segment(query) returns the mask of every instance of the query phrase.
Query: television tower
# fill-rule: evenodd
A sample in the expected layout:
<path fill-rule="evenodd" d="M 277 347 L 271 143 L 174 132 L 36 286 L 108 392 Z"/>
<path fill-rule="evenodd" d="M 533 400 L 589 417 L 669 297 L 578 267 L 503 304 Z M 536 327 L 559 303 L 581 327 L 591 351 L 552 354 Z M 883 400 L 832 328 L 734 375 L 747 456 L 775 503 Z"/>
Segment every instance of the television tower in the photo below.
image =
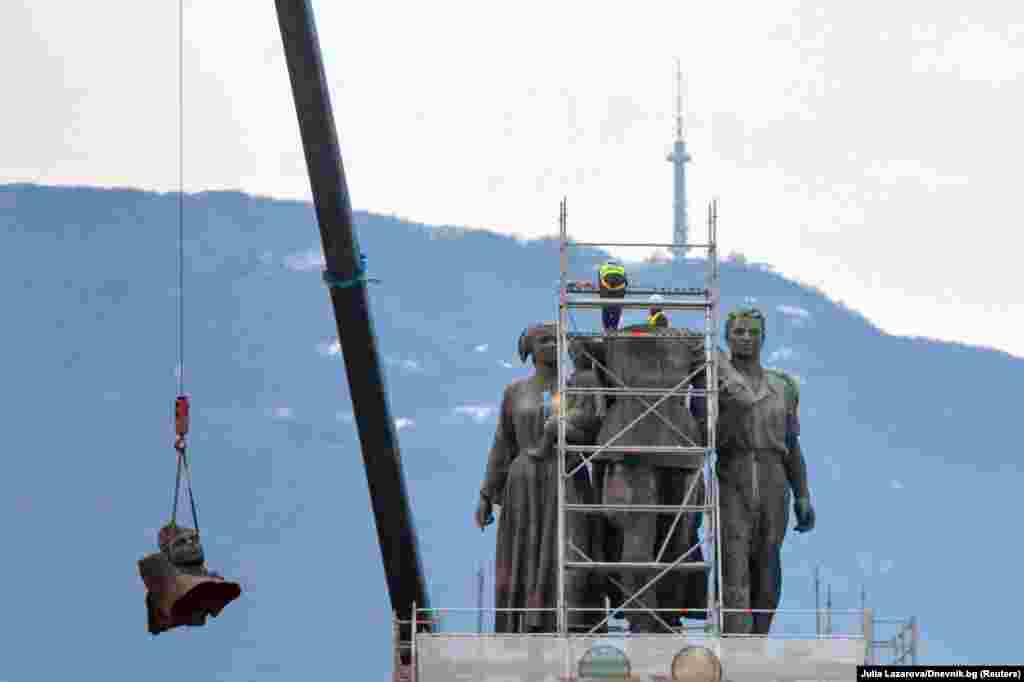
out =
<path fill-rule="evenodd" d="M 674 220 L 673 233 L 673 244 L 688 244 L 688 227 L 685 178 L 685 165 L 692 159 L 687 152 L 683 132 L 682 97 L 682 74 L 678 57 L 676 63 L 677 96 L 676 101 L 676 136 L 672 151 L 667 158 L 673 165 L 674 174 L 673 193 Z M 674 255 L 675 259 L 681 261 L 685 256 L 688 250 L 684 247 L 676 247 Z"/>

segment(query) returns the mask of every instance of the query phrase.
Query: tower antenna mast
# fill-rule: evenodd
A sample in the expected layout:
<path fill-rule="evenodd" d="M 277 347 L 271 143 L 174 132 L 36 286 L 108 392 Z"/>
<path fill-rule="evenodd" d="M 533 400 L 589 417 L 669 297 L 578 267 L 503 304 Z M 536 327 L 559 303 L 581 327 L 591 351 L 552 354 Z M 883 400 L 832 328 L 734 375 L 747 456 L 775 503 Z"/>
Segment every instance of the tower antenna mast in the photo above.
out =
<path fill-rule="evenodd" d="M 676 141 L 683 141 L 682 112 L 682 77 L 680 60 L 676 58 L 677 93 L 676 102 Z"/>
<path fill-rule="evenodd" d="M 667 158 L 673 165 L 673 231 L 674 257 L 677 262 L 681 262 L 687 253 L 688 229 L 685 166 L 692 159 L 687 151 L 683 131 L 682 76 L 680 60 L 676 57 L 676 123 L 675 138 L 672 151 Z"/>

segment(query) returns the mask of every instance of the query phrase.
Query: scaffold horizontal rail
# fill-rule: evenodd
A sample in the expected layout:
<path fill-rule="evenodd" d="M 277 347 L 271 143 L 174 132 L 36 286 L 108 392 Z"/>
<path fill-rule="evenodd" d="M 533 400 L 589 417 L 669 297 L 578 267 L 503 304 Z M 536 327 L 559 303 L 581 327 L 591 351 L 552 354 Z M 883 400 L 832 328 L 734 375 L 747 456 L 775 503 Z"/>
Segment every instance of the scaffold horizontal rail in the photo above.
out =
<path fill-rule="evenodd" d="M 699 561 L 674 563 L 670 562 L 588 562 L 567 561 L 564 565 L 568 568 L 581 568 L 596 570 L 619 571 L 624 569 L 637 570 L 663 570 L 667 569 L 685 571 L 709 570 L 710 562 Z"/>
<path fill-rule="evenodd" d="M 637 247 L 656 248 L 679 249 L 711 248 L 715 245 L 708 243 L 694 243 L 690 244 L 676 243 L 644 243 L 614 242 L 608 243 L 586 242 L 579 242 L 567 240 L 564 244 L 568 247 L 577 248 L 625 247 Z"/>
<path fill-rule="evenodd" d="M 579 298 L 567 298 L 563 303 L 566 307 L 575 308 L 603 308 L 609 306 L 615 306 L 623 308 L 640 309 L 646 309 L 652 307 L 652 302 L 648 300 L 611 299 L 591 295 Z M 667 300 L 657 302 L 656 307 L 666 310 L 704 311 L 714 304 L 710 301 L 675 301 Z"/>
<path fill-rule="evenodd" d="M 676 296 L 705 297 L 709 295 L 709 291 L 705 288 L 668 288 L 646 287 L 627 287 L 624 291 L 624 295 L 647 296 L 657 295 L 666 296 Z M 593 289 L 579 286 L 575 284 L 568 284 L 565 291 L 569 294 L 593 294 Z"/>
<path fill-rule="evenodd" d="M 677 388 L 668 387 L 664 388 L 608 387 L 601 387 L 569 386 L 563 390 L 565 395 L 595 395 L 622 396 L 626 397 L 633 396 L 659 397 L 667 395 L 676 395 L 683 397 L 689 394 L 693 397 L 705 396 L 718 392 L 713 390 L 695 389 L 684 386 Z"/>
<path fill-rule="evenodd" d="M 712 449 L 698 446 L 644 445 L 565 445 L 565 452 L 586 453 L 598 452 L 603 453 L 636 454 L 672 454 L 697 456 L 701 457 L 711 454 Z"/>
<path fill-rule="evenodd" d="M 619 338 L 635 338 L 638 333 L 630 331 L 573 331 L 564 333 L 567 339 L 596 339 Z M 674 333 L 658 333 L 657 329 L 647 335 L 658 335 L 660 339 L 686 341 L 692 341 L 696 339 L 705 339 L 705 334 L 676 327 L 672 329 Z"/>
<path fill-rule="evenodd" d="M 712 505 L 667 505 L 645 504 L 566 504 L 565 509 L 584 513 L 623 512 L 636 512 L 670 514 L 674 514 L 680 511 L 687 512 L 703 512 L 712 510 Z"/>

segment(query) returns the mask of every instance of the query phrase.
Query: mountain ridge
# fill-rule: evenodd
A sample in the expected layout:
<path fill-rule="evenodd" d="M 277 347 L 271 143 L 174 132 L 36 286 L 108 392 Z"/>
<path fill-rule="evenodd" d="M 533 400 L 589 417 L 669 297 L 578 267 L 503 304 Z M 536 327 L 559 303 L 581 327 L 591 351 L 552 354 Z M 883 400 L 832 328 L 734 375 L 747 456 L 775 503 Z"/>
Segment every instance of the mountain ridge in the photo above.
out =
<path fill-rule="evenodd" d="M 1 626 L 8 641 L 24 642 L 0 668 L 11 679 L 42 679 L 94 667 L 111 679 L 133 679 L 184 640 L 195 665 L 227 681 L 313 675 L 336 664 L 339 640 L 351 641 L 363 660 L 354 671 L 365 677 L 387 674 L 390 664 L 387 596 L 343 367 L 334 345 L 337 332 L 318 269 L 319 237 L 312 205 L 224 191 L 185 195 L 185 378 L 193 403 L 194 473 L 211 568 L 246 584 L 243 597 L 203 629 L 145 639 L 141 584 L 132 562 L 153 547 L 152 533 L 167 516 L 173 472 L 170 411 L 177 388 L 177 194 L 127 190 L 0 184 L 4 301 L 10 317 L 3 368 L 13 390 L 3 396 L 12 453 L 0 506 L 13 519 L 12 540 L 34 547 L 34 565 L 8 564 L 9 585 L 50 580 L 51 592 L 12 595 L 10 609 L 29 615 Z M 768 315 L 766 361 L 800 377 L 805 447 L 819 524 L 808 536 L 786 535 L 783 607 L 812 607 L 811 570 L 819 562 L 838 602 L 857 608 L 862 583 L 879 615 L 920 616 L 924 662 L 1010 663 L 1015 648 L 1007 618 L 1021 598 L 1014 585 L 1015 496 L 1020 473 L 1009 430 L 1017 419 L 1010 388 L 1024 377 L 1024 362 L 1004 352 L 962 344 L 891 336 L 825 294 L 757 266 L 722 263 L 723 310 L 752 299 Z M 403 461 L 435 606 L 474 606 L 476 567 L 493 556 L 494 535 L 473 530 L 470 519 L 503 386 L 527 371 L 515 355 L 515 341 L 525 324 L 554 317 L 558 248 L 550 239 L 524 240 L 475 229 L 427 226 L 359 211 L 354 218 L 371 276 L 382 280 L 368 289 L 393 416 L 399 420 Z M 41 655 L 51 626 L 42 614 L 71 599 L 59 558 L 69 551 L 86 558 L 79 574 L 92 588 L 73 597 L 96 621 L 69 640 L 66 658 Z M 677 281 L 664 264 L 629 264 L 635 280 L 654 287 Z M 585 249 L 573 261 L 582 278 L 604 255 Z M 961 618 L 967 598 L 978 604 L 983 631 Z M 681 285 L 702 281 L 702 264 L 694 261 Z M 174 666 L 161 665 L 150 678 L 171 680 Z M 104 528 L 99 537 L 69 529 Z"/>

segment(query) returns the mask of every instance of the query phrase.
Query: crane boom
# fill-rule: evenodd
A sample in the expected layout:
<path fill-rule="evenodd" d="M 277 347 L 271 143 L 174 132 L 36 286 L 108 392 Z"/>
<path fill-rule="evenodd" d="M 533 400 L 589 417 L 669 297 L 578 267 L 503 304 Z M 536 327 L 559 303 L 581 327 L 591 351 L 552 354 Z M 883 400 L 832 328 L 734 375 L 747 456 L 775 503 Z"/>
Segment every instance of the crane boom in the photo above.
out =
<path fill-rule="evenodd" d="M 278 18 L 323 246 L 326 265 L 325 279 L 331 284 L 330 293 L 347 374 L 392 608 L 403 622 L 411 619 L 410 606 L 429 608 L 427 588 L 418 547 L 416 531 L 405 484 L 396 430 L 389 408 L 362 269 L 361 254 L 353 226 L 352 213 L 313 13 L 309 0 L 276 0 Z M 403 642 L 410 633 L 403 632 Z"/>

